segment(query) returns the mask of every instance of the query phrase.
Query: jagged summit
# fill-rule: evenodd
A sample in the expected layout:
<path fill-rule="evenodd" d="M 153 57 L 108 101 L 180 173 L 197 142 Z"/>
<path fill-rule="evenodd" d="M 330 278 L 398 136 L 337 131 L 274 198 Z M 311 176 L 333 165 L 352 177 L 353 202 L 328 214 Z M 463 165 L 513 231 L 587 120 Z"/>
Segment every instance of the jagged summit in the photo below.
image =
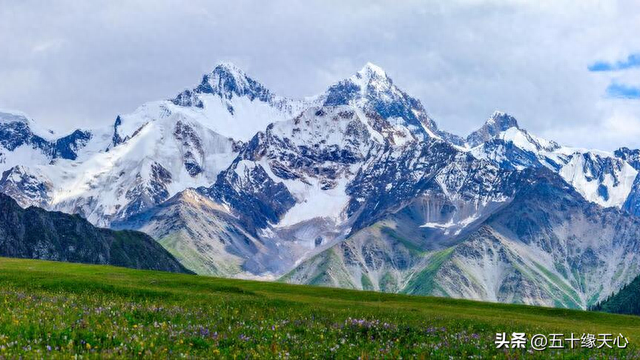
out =
<path fill-rule="evenodd" d="M 215 68 L 212 73 L 204 76 L 201 86 L 204 86 L 203 91 L 220 95 L 222 97 L 229 99 L 234 96 L 248 96 L 251 100 L 258 99 L 265 102 L 270 100 L 275 96 L 261 84 L 250 77 L 246 73 L 236 66 L 230 63 L 222 63 Z"/>
<path fill-rule="evenodd" d="M 251 79 L 244 70 L 232 63 L 228 62 L 222 62 L 215 66 L 213 70 L 203 76 L 203 82 L 208 79 L 208 82 L 212 82 L 212 80 L 216 80 L 222 85 L 227 82 L 234 83 L 241 85 L 245 84 L 247 81 L 247 79 Z M 211 85 L 215 87 L 215 83 Z"/>
<path fill-rule="evenodd" d="M 213 72 L 220 71 L 225 71 L 231 73 L 237 73 L 245 76 L 245 72 L 239 67 L 235 64 L 231 62 L 226 61 L 222 61 L 217 64 L 214 69 Z"/>
<path fill-rule="evenodd" d="M 367 72 L 373 72 L 380 75 L 386 75 L 386 72 L 380 67 L 370 62 L 367 62 L 360 71 L 360 73 Z"/>
<path fill-rule="evenodd" d="M 224 62 L 216 66 L 212 72 L 204 75 L 200 84 L 193 89 L 186 90 L 179 94 L 176 98 L 171 100 L 174 104 L 184 106 L 193 106 L 201 108 L 204 106 L 202 100 L 198 98 L 198 95 L 207 94 L 218 96 L 223 99 L 229 100 L 235 97 L 246 97 L 252 101 L 257 100 L 264 102 L 274 101 L 276 96 L 261 84 L 257 81 L 250 77 L 242 70 L 232 63 Z"/>
<path fill-rule="evenodd" d="M 519 128 L 518 122 L 517 122 L 516 118 L 507 113 L 500 111 L 495 111 L 487 121 L 486 125 L 496 126 L 504 131 L 512 127 L 515 127 Z"/>
<path fill-rule="evenodd" d="M 367 84 L 374 80 L 390 82 L 390 79 L 382 68 L 372 63 L 367 62 L 363 68 L 355 74 L 352 78 L 363 80 L 363 83 Z"/>
<path fill-rule="evenodd" d="M 374 99 L 378 97 L 383 93 L 390 95 L 389 100 L 395 95 L 405 95 L 398 90 L 383 69 L 371 63 L 367 63 L 363 68 L 348 78 L 340 81 L 329 87 L 324 96 L 324 105 L 328 106 L 347 105 L 351 102 L 361 100 Z"/>
<path fill-rule="evenodd" d="M 172 99 L 157 101 L 144 104 L 130 114 L 118 116 L 114 125 L 114 146 L 126 141 L 140 131 L 146 124 L 156 122 L 161 119 L 171 118 L 173 123 L 182 117 L 189 122 L 198 124 L 223 136 L 239 141 L 247 141 L 257 132 L 265 129 L 267 125 L 273 122 L 288 119 L 298 114 L 305 106 L 305 102 L 278 96 L 232 63 L 225 62 L 219 64 L 210 72 L 204 75 L 198 86 L 185 90 Z"/>
<path fill-rule="evenodd" d="M 71 159 L 76 159 L 79 150 L 84 147 L 92 136 L 92 132 L 77 130 L 65 136 L 58 138 L 53 131 L 43 128 L 27 115 L 21 112 L 7 111 L 0 111 L 0 174 L 15 165 L 23 165 L 46 164 L 58 158 Z"/>
<path fill-rule="evenodd" d="M 501 111 L 495 111 L 481 128 L 471 133 L 467 138 L 467 142 L 470 147 L 475 147 L 497 136 L 502 132 L 512 128 L 520 129 L 517 120 L 513 116 Z"/>
<path fill-rule="evenodd" d="M 360 87 L 361 93 L 365 96 L 374 96 L 378 93 L 389 92 L 400 92 L 394 84 L 392 80 L 382 68 L 372 63 L 369 62 L 364 65 L 365 66 L 354 75 L 347 79 Z"/>
<path fill-rule="evenodd" d="M 431 119 L 418 99 L 412 97 L 397 87 L 383 69 L 371 63 L 367 63 L 362 69 L 347 79 L 340 81 L 329 87 L 325 93 L 319 97 L 319 103 L 325 106 L 341 106 L 346 105 L 356 107 L 368 117 L 375 120 L 373 127 L 378 132 L 383 128 L 389 129 L 398 126 L 408 130 L 416 139 L 439 138 L 450 140 L 457 145 L 463 143 L 463 140 L 439 130 L 435 122 Z"/>

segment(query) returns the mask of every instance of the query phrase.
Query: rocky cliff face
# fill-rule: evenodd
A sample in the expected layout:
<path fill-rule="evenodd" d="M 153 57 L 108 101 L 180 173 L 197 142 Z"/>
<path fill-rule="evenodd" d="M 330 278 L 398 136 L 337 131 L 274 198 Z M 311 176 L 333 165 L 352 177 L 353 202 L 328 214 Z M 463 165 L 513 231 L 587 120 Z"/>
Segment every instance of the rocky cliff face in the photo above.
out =
<path fill-rule="evenodd" d="M 356 233 L 347 239 L 301 264 L 282 279 L 291 282 L 463 298 L 564 307 L 585 308 L 601 300 L 633 279 L 638 270 L 640 220 L 614 209 L 604 209 L 586 201 L 558 176 L 545 169 L 535 169 L 512 176 L 514 187 L 518 189 L 510 200 L 495 210 L 486 220 L 471 224 L 459 236 L 447 237 L 442 235 L 446 230 L 430 226 L 419 231 L 421 221 L 406 209 Z M 441 231 L 440 236 L 433 240 L 433 231 Z"/>
<path fill-rule="evenodd" d="M 125 220 L 113 224 L 113 228 L 134 229 L 142 231 L 152 236 L 187 268 L 199 274 L 221 276 L 248 276 L 252 273 L 258 273 L 266 271 L 255 258 L 269 252 L 267 245 L 260 239 L 247 232 L 236 217 L 228 209 L 213 201 L 205 195 L 195 190 L 185 190 L 162 204 Z"/>

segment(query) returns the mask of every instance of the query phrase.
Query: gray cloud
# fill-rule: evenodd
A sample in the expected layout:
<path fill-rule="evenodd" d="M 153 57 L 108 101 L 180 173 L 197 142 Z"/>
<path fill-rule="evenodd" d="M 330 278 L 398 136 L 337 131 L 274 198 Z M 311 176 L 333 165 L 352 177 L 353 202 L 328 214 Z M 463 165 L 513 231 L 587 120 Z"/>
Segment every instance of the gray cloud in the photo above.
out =
<path fill-rule="evenodd" d="M 640 5 L 635 1 L 475 1 L 286 1 L 102 1 L 89 2 L 73 1 L 20 1 L 0 6 L 0 107 L 23 110 L 45 125 L 62 130 L 110 124 L 118 113 L 128 113 L 144 102 L 169 97 L 196 83 L 220 61 L 232 61 L 279 94 L 296 97 L 311 96 L 324 90 L 328 85 L 357 71 L 367 60 L 382 66 L 400 87 L 420 99 L 442 128 L 464 135 L 480 125 L 494 110 L 501 109 L 514 114 L 529 131 L 572 145 L 610 149 L 620 146 L 640 147 L 640 138 L 620 129 L 619 124 L 640 124 L 640 108 L 637 101 L 606 98 L 605 93 L 609 83 L 638 75 L 635 71 L 622 75 L 587 70 L 598 59 L 622 59 L 640 49 Z"/>

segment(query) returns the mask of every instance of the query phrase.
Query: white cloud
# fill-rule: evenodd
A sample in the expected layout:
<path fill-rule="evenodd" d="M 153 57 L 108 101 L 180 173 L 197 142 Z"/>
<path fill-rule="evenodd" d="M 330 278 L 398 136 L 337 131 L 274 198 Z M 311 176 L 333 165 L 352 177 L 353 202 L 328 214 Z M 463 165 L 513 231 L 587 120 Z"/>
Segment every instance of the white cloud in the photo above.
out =
<path fill-rule="evenodd" d="M 601 121 L 591 123 L 569 122 L 560 125 L 549 129 L 543 132 L 544 136 L 550 139 L 562 139 L 565 144 L 582 147 L 612 150 L 623 146 L 632 147 L 637 147 L 640 136 L 640 102 L 627 101 L 623 100 L 609 100 L 602 101 L 595 107 Z M 609 146 L 601 146 L 604 144 L 612 144 Z"/>
<path fill-rule="evenodd" d="M 115 1 L 86 3 L 74 1 L 41 2 L 32 0 L 5 4 L 0 8 L 0 45 L 4 54 L 0 59 L 0 107 L 20 108 L 48 126 L 66 128 L 111 123 L 117 114 L 131 111 L 143 102 L 171 96 L 195 83 L 220 60 L 234 61 L 259 80 L 284 95 L 302 97 L 323 91 L 328 85 L 357 71 L 367 60 L 382 66 L 397 84 L 419 99 L 442 127 L 462 135 L 479 126 L 496 108 L 515 114 L 522 125 L 536 134 L 552 134 L 557 141 L 609 149 L 622 145 L 640 147 L 640 139 L 623 136 L 572 136 L 570 129 L 598 129 L 615 133 L 609 122 L 619 114 L 636 119 L 640 114 L 628 104 L 602 98 L 613 76 L 634 76 L 590 73 L 586 67 L 595 60 L 619 59 L 640 50 L 640 4 L 636 1 L 527 1 L 479 0 L 435 1 L 247 1 Z"/>
<path fill-rule="evenodd" d="M 32 52 L 35 53 L 44 53 L 57 50 L 61 48 L 60 47 L 64 45 L 65 41 L 66 40 L 58 38 L 56 39 L 50 39 L 39 42 L 35 44 L 32 48 Z"/>

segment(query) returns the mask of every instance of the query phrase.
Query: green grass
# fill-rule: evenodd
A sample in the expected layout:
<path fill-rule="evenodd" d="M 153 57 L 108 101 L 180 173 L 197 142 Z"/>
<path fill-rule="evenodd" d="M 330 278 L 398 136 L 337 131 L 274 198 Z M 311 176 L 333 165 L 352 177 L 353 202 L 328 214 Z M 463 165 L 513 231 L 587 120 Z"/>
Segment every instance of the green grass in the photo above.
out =
<path fill-rule="evenodd" d="M 343 358 L 513 358 L 531 357 L 535 358 L 638 357 L 637 347 L 640 337 L 640 318 L 602 313 L 413 296 L 215 278 L 99 266 L 0 258 L 0 358 L 70 358 L 77 354 L 85 358 L 288 358 L 320 359 Z M 541 333 L 622 333 L 630 339 L 632 345 L 624 350 L 559 350 L 530 353 L 526 350 L 496 350 L 494 344 L 495 332 L 514 332 Z"/>
<path fill-rule="evenodd" d="M 434 289 L 437 285 L 434 280 L 435 276 L 442 265 L 451 255 L 454 249 L 455 248 L 451 247 L 432 254 L 429 260 L 429 263 L 426 268 L 422 270 L 411 279 L 403 291 L 404 293 L 411 294 L 418 294 L 420 295 L 432 293 Z M 441 292 L 445 292 L 442 288 Z"/>
<path fill-rule="evenodd" d="M 381 227 L 381 233 L 392 238 L 402 244 L 407 250 L 411 252 L 411 254 L 415 256 L 419 256 L 426 253 L 425 251 L 415 244 L 408 239 L 399 235 L 392 228 L 384 226 L 386 227 Z"/>
<path fill-rule="evenodd" d="M 550 285 L 554 286 L 560 290 L 564 301 L 564 306 L 574 308 L 580 308 L 578 301 L 579 297 L 577 293 L 571 288 L 561 279 L 542 265 L 534 261 L 534 266 L 547 277 L 550 281 Z M 553 289 L 549 289 L 549 290 L 553 292 Z"/>

